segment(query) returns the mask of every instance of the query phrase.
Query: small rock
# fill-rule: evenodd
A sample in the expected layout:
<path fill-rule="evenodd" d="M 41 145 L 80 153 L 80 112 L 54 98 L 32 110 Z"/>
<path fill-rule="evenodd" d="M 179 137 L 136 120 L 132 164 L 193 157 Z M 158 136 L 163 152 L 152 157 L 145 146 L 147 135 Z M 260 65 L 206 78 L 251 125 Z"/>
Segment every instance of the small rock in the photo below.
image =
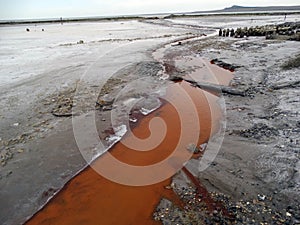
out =
<path fill-rule="evenodd" d="M 193 153 L 196 154 L 197 154 L 201 151 L 200 150 L 195 144 L 192 143 L 187 146 L 187 150 L 188 150 Z"/>
<path fill-rule="evenodd" d="M 265 201 L 266 197 L 267 196 L 258 194 L 258 196 L 257 196 L 259 201 Z"/>
<path fill-rule="evenodd" d="M 6 175 L 6 177 L 9 177 L 13 172 L 12 171 L 8 171 Z"/>
<path fill-rule="evenodd" d="M 131 123 L 132 121 L 133 123 L 137 122 L 137 119 L 135 118 L 131 118 L 129 119 Z"/>
<path fill-rule="evenodd" d="M 24 149 L 18 149 L 17 152 L 19 153 L 23 153 L 24 151 Z"/>
<path fill-rule="evenodd" d="M 202 151 L 202 152 L 206 150 L 208 144 L 206 143 L 204 143 L 200 145 L 200 151 Z"/>

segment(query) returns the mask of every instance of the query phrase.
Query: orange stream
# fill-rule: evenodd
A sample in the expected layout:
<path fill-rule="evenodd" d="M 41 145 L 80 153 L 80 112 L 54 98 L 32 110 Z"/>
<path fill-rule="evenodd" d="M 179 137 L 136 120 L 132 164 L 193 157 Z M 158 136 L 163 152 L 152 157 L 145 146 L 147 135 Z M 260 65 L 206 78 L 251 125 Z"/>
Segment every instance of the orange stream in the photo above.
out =
<path fill-rule="evenodd" d="M 113 182 L 98 174 L 92 167 L 88 167 L 67 183 L 67 185 L 54 197 L 50 201 L 45 207 L 34 215 L 30 220 L 26 222 L 27 225 L 42 224 L 92 224 L 109 225 L 122 224 L 126 225 L 133 224 L 161 224 L 152 219 L 153 212 L 162 197 L 168 198 L 176 204 L 182 206 L 180 199 L 173 191 L 166 188 L 171 182 L 171 177 L 159 183 L 151 185 L 137 187 L 124 185 Z M 158 117 L 164 120 L 167 128 L 166 135 L 162 142 L 151 151 L 144 152 L 132 150 L 120 142 L 110 149 L 109 153 L 119 160 L 132 165 L 145 166 L 154 164 L 168 158 L 176 146 L 181 135 L 181 129 L 180 116 L 174 106 L 167 102 L 161 107 L 139 121 L 137 126 L 132 129 L 133 134 L 137 137 L 142 139 L 149 137 L 150 133 L 149 127 L 149 123 L 153 118 Z M 201 128 L 198 138 L 198 144 L 207 142 L 212 132 L 218 128 L 217 122 L 219 118 L 220 114 L 219 108 L 216 102 L 217 97 L 213 95 L 196 88 L 192 87 L 186 82 L 179 83 L 170 85 L 168 93 L 173 97 L 180 107 L 184 107 L 187 119 L 185 123 L 190 124 L 195 123 L 195 118 L 188 118 L 190 106 L 185 103 L 180 95 L 176 95 L 176 91 L 181 87 L 189 94 L 196 108 Z M 106 153 L 91 164 L 96 168 L 108 164 Z M 184 149 L 176 156 L 180 157 L 185 155 L 188 150 Z M 131 134 L 123 136 L 124 140 L 131 138 Z M 183 140 L 183 146 L 188 144 L 190 140 Z M 113 166 L 108 168 L 115 172 Z M 152 132 L 156 131 L 154 126 Z"/>

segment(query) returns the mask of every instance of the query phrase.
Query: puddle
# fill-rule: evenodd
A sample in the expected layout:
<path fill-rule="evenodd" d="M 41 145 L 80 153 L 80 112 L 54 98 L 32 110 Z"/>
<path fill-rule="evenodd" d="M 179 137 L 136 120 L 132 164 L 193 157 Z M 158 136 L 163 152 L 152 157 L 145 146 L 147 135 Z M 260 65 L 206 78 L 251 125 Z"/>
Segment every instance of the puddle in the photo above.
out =
<path fill-rule="evenodd" d="M 161 101 L 163 106 L 146 116 L 142 116 L 125 136 L 106 153 L 92 163 L 92 167 L 88 167 L 71 180 L 67 184 L 57 195 L 52 198 L 48 204 L 28 221 L 26 225 L 41 224 L 96 224 L 161 224 L 151 218 L 162 197 L 169 199 L 182 208 L 183 204 L 175 193 L 167 187 L 171 184 L 171 176 L 183 167 L 185 162 L 189 160 L 193 155 L 187 150 L 187 146 L 192 143 L 199 145 L 208 141 L 212 134 L 219 130 L 219 121 L 222 115 L 217 96 L 197 88 L 193 87 L 188 83 L 183 81 L 178 83 L 170 83 L 167 88 L 166 95 Z M 193 67 L 193 72 L 187 75 L 196 80 L 201 81 L 228 84 L 232 77 L 231 73 L 211 64 L 207 61 L 200 58 L 186 58 L 176 60 L 175 65 L 181 67 Z M 136 180 L 148 186 L 129 186 L 125 184 L 135 184 Z M 148 166 L 158 164 L 164 162 L 151 170 L 147 169 Z M 113 164 L 111 158 L 118 160 L 123 163 Z M 207 75 L 213 72 L 216 76 L 212 78 Z M 99 171 L 106 176 L 100 176 L 95 170 Z M 133 169 L 127 165 L 135 166 L 140 169 Z M 153 184 L 155 179 L 161 182 Z M 120 181 L 118 183 L 110 180 Z M 140 149 L 145 151 L 136 151 Z"/>

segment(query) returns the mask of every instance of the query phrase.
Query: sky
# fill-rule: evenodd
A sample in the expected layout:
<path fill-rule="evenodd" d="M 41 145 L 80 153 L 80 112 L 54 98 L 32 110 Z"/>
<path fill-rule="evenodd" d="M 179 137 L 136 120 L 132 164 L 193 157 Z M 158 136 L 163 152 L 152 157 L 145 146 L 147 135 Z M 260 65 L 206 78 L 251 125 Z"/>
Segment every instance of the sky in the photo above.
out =
<path fill-rule="evenodd" d="M 23 19 L 36 19 L 49 18 L 72 17 L 104 16 L 127 15 L 154 13 L 160 13 L 185 12 L 209 10 L 222 9 L 233 5 L 250 6 L 262 6 L 295 5 L 300 5 L 299 0 L 263 0 L 213 0 L 209 1 L 191 0 L 120 0 L 0 0 L 0 20 Z"/>

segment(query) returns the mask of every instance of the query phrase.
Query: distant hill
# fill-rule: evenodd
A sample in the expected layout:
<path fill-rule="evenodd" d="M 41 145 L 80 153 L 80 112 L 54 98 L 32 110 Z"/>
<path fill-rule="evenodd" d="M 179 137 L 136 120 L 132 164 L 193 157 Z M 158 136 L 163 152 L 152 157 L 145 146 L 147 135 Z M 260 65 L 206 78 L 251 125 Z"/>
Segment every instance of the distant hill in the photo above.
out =
<path fill-rule="evenodd" d="M 203 13 L 234 13 L 253 12 L 262 12 L 283 11 L 281 12 L 288 11 L 300 11 L 300 5 L 296 6 L 275 6 L 257 7 L 253 7 L 251 6 L 249 7 L 234 5 L 233 6 L 225 8 L 221 10 L 205 11 L 200 11 L 192 12 L 192 14 Z"/>
<path fill-rule="evenodd" d="M 300 6 L 276 6 L 258 7 L 249 7 L 234 5 L 231 7 L 225 8 L 222 10 L 220 11 L 231 11 L 235 12 L 235 11 L 239 12 L 244 11 L 284 11 L 289 10 L 287 11 L 296 10 L 300 10 Z"/>
<path fill-rule="evenodd" d="M 65 18 L 61 22 L 60 18 L 46 19 L 36 19 L 14 20 L 0 20 L 0 25 L 26 24 L 48 23 L 75 22 L 79 22 L 106 21 L 124 20 L 143 19 L 147 19 L 170 18 L 190 16 L 201 16 L 212 15 L 216 14 L 220 15 L 224 14 L 228 15 L 235 14 L 273 14 L 271 15 L 288 13 L 289 14 L 300 14 L 300 5 L 296 6 L 279 6 L 257 7 L 248 7 L 242 6 L 235 5 L 219 10 L 205 11 L 185 12 L 168 14 L 170 13 L 148 14 L 132 15 L 104 17 L 103 16 L 95 17 L 83 17 Z"/>

